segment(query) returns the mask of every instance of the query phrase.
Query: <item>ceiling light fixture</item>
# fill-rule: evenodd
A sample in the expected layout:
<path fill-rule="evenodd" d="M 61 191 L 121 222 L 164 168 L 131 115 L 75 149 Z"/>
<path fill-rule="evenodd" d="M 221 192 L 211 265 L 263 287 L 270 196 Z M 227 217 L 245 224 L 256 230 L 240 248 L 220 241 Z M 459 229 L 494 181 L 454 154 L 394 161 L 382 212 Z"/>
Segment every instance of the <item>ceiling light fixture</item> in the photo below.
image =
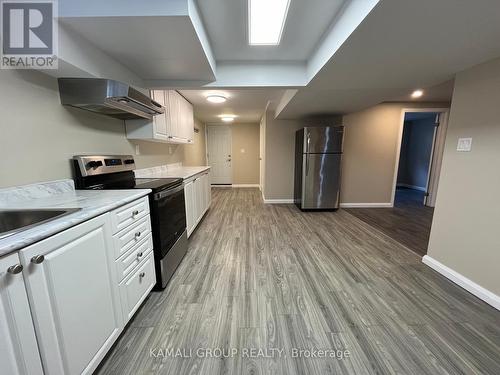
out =
<path fill-rule="evenodd" d="M 279 45 L 284 27 L 290 2 L 290 0 L 275 0 L 271 1 L 267 0 L 248 0 L 248 14 L 249 36 L 249 45 Z"/>
<path fill-rule="evenodd" d="M 224 114 L 217 116 L 224 122 L 233 122 L 236 117 L 237 117 L 236 115 L 228 114 Z"/>
<path fill-rule="evenodd" d="M 418 98 L 422 97 L 424 93 L 423 90 L 417 89 L 419 90 L 415 90 L 411 95 L 412 98 Z"/>
<path fill-rule="evenodd" d="M 227 98 L 225 96 L 221 95 L 208 95 L 206 98 L 206 100 L 212 103 L 218 104 L 226 102 Z"/>

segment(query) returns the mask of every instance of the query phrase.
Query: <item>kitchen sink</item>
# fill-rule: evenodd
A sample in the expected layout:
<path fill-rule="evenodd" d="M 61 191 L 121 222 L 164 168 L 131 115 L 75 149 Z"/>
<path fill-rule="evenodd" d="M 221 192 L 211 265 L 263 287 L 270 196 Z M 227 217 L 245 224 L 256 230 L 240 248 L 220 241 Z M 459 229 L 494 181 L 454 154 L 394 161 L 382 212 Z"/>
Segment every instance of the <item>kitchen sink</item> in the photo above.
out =
<path fill-rule="evenodd" d="M 67 208 L 63 209 L 26 209 L 4 210 L 0 209 L 0 239 L 4 238 L 45 222 L 56 219 L 80 210 L 80 208 Z"/>

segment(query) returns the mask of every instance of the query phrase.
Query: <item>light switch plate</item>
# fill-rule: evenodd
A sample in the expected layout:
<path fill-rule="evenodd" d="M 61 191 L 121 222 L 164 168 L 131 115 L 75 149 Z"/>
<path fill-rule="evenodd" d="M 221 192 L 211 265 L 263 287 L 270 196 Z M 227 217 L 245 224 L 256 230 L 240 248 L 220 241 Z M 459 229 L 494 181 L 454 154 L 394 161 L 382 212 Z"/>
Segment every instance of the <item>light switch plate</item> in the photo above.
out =
<path fill-rule="evenodd" d="M 457 151 L 462 152 L 470 152 L 472 147 L 472 138 L 459 138 L 458 141 L 457 147 Z"/>

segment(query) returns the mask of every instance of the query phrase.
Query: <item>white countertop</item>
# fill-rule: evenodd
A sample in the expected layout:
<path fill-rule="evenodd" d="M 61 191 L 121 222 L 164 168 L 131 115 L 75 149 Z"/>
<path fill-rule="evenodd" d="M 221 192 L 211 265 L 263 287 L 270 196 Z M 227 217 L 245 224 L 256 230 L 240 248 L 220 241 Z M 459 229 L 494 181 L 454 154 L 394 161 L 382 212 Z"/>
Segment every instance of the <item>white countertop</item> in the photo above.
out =
<path fill-rule="evenodd" d="M 185 180 L 198 174 L 205 171 L 210 169 L 210 166 L 188 166 L 168 165 L 166 166 L 162 166 L 137 170 L 135 171 L 136 177 L 143 178 L 181 178 Z"/>
<path fill-rule="evenodd" d="M 4 255 L 32 244 L 59 232 L 133 201 L 150 193 L 150 189 L 136 189 L 134 190 L 76 190 L 60 192 L 30 199 L 20 199 L 0 200 L 0 209 L 13 209 L 62 208 L 81 208 L 81 210 L 59 218 L 43 223 L 0 240 L 0 256 Z"/>

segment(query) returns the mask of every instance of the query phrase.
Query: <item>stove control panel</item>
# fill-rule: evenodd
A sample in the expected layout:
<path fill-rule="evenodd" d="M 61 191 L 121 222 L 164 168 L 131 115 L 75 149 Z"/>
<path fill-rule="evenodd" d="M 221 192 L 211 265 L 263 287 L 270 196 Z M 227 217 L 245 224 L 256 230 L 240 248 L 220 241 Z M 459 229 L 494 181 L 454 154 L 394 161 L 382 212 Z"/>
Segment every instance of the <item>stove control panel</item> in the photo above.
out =
<path fill-rule="evenodd" d="M 133 156 L 129 155 L 78 155 L 73 157 L 75 166 L 78 170 L 79 174 L 83 177 L 111 173 L 127 171 L 133 171 L 135 168 L 135 162 Z"/>

